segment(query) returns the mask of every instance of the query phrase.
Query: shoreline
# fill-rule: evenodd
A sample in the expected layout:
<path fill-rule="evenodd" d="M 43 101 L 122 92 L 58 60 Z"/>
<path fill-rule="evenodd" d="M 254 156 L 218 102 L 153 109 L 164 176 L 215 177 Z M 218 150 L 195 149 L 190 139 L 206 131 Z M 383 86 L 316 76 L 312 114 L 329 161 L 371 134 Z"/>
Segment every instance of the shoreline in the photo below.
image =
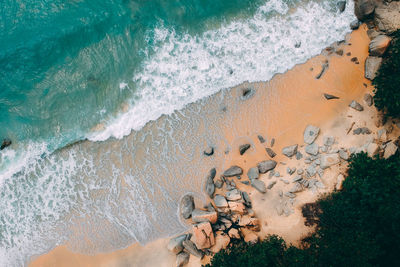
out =
<path fill-rule="evenodd" d="M 268 115 L 277 119 L 292 118 L 285 121 L 286 125 L 268 122 L 266 128 L 268 143 L 273 136 L 277 141 L 274 150 L 279 153 L 283 147 L 295 143 L 301 144 L 302 133 L 305 124 L 314 124 L 319 126 L 323 134 L 329 133 L 329 129 L 337 129 L 336 125 L 341 123 L 340 117 L 347 116 L 348 109 L 343 109 L 348 106 L 350 98 L 361 102 L 365 92 L 371 92 L 370 82 L 364 78 L 364 63 L 367 56 L 369 39 L 366 33 L 366 26 L 364 25 L 351 34 L 350 45 L 343 44 L 343 56 L 324 50 L 322 54 L 314 57 L 302 64 L 296 66 L 283 74 L 275 74 L 270 81 L 251 83 L 258 91 L 267 94 L 281 94 L 280 100 L 288 100 L 281 103 L 275 103 L 276 107 L 270 107 L 272 113 L 274 108 L 278 113 Z M 160 239 L 141 246 L 135 243 L 127 248 L 109 253 L 88 256 L 70 252 L 65 246 L 59 246 L 48 253 L 37 257 L 31 261 L 30 266 L 56 266 L 119 266 L 129 262 L 134 266 L 142 260 L 149 265 L 137 265 L 138 266 L 152 266 L 161 264 L 157 266 L 170 266 L 175 264 L 175 256 L 165 248 L 169 239 Z M 236 181 L 238 188 L 248 192 L 251 197 L 256 215 L 263 223 L 259 234 L 261 238 L 267 234 L 279 234 L 289 243 L 295 244 L 304 233 L 311 230 L 305 227 L 298 209 L 288 217 L 276 216 L 276 210 L 267 204 L 276 202 L 271 193 L 264 195 L 257 192 L 252 188 Z M 225 127 L 224 137 L 226 141 L 233 149 L 229 154 L 223 155 L 224 167 L 237 164 L 243 168 L 244 173 L 262 159 L 266 159 L 265 148 L 257 140 L 256 132 L 246 136 L 238 136 L 230 127 Z M 241 106 L 241 114 L 232 120 L 231 124 L 250 129 L 243 118 L 251 119 L 253 115 L 249 106 L 270 104 L 264 103 L 257 96 L 246 100 L 247 105 Z M 297 121 L 296 116 L 296 109 L 291 107 L 307 106 L 315 103 L 315 107 L 305 108 L 309 115 L 307 120 Z M 238 144 L 250 139 L 253 146 L 242 158 L 237 151 Z M 318 81 L 315 77 L 321 72 L 320 67 L 326 58 L 330 59 L 329 67 Z M 207 262 L 208 256 L 200 263 L 199 259 L 192 256 L 188 266 L 198 266 Z M 322 98 L 324 92 L 340 96 L 340 101 L 328 100 Z M 279 154 L 273 159 L 279 162 L 285 161 L 289 164 L 295 164 Z M 249 85 L 245 83 L 228 90 L 234 93 L 239 93 L 240 89 Z M 292 97 L 290 87 L 302 87 L 302 90 L 293 89 L 302 97 Z M 311 201 L 316 199 L 318 194 L 302 197 L 301 201 Z M 277 169 L 281 173 L 285 173 L 286 166 L 280 163 Z M 327 179 L 327 188 L 331 189 L 333 184 L 333 177 Z M 302 227 L 302 231 L 287 231 L 294 226 Z M 360 60 L 358 65 L 349 60 L 354 56 Z M 272 189 L 276 190 L 286 185 L 279 183 Z M 270 179 L 265 175 L 260 178 L 267 183 Z M 332 173 L 344 170 L 339 168 L 328 171 Z M 150 262 L 148 257 L 159 256 L 151 259 L 158 262 Z M 351 57 L 346 55 L 349 51 L 353 53 Z M 277 107 L 283 104 L 287 109 Z M 301 78 L 303 85 L 297 84 Z M 363 82 L 367 84 L 367 88 L 363 86 Z M 349 116 L 355 116 L 360 114 L 353 114 Z M 296 208 L 301 204 L 297 203 Z"/>

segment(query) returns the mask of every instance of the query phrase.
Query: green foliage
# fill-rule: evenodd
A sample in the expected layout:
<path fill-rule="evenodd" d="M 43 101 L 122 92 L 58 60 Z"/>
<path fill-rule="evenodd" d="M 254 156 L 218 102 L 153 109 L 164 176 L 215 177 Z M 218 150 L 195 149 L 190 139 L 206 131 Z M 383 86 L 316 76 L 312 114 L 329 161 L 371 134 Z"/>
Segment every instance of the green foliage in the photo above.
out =
<path fill-rule="evenodd" d="M 373 82 L 373 85 L 376 87 L 374 99 L 374 103 L 378 110 L 384 111 L 386 116 L 396 117 L 400 117 L 400 48 L 400 30 L 399 30 L 393 34 L 393 40 L 391 45 L 388 50 L 387 56 L 384 60 L 380 69 L 376 77 Z"/>
<path fill-rule="evenodd" d="M 303 245 L 301 249 L 291 246 L 287 247 L 284 241 L 276 236 L 271 236 L 262 242 L 252 245 L 241 243 L 221 252 L 216 254 L 209 266 L 217 267 L 234 266 L 334 266 L 364 266 L 400 266 L 400 159 L 397 155 L 388 159 L 370 158 L 364 153 L 351 156 L 347 179 L 344 182 L 342 191 L 326 195 L 314 204 L 303 209 L 304 215 L 313 218 L 307 222 L 317 225 L 315 232 L 303 240 Z"/>

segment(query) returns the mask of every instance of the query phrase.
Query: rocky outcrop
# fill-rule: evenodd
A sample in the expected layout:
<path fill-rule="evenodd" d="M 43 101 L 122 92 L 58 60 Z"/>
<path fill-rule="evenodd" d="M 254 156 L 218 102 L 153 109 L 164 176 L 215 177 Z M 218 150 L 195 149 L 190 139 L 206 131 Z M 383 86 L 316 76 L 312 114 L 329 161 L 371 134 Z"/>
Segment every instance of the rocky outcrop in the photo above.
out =
<path fill-rule="evenodd" d="M 391 38 L 385 35 L 379 35 L 371 41 L 369 45 L 369 54 L 372 56 L 382 56 L 386 51 L 390 44 L 391 40 Z"/>
<path fill-rule="evenodd" d="M 393 1 L 387 4 L 382 4 L 377 7 L 375 11 L 375 16 L 374 20 L 375 24 L 379 29 L 380 30 L 390 34 L 394 32 L 398 29 L 400 28 L 400 2 L 396 1 Z"/>
<path fill-rule="evenodd" d="M 375 4 L 374 0 L 356 0 L 354 5 L 355 13 L 356 17 L 361 21 L 365 21 L 366 19 L 371 18 L 371 17 L 374 12 L 375 8 Z"/>
<path fill-rule="evenodd" d="M 186 219 L 190 218 L 191 214 L 195 207 L 194 200 L 193 196 L 191 195 L 186 195 L 182 198 L 181 203 L 181 214 L 184 219 Z"/>
<path fill-rule="evenodd" d="M 365 77 L 370 80 L 371 80 L 375 79 L 377 72 L 379 69 L 382 63 L 382 58 L 378 57 L 368 56 L 365 63 Z"/>

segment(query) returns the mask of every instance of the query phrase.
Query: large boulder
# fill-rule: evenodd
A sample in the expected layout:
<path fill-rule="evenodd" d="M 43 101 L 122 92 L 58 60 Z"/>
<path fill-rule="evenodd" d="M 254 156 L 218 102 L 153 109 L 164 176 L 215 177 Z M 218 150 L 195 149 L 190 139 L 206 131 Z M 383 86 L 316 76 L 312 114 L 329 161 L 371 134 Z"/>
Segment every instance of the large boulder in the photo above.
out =
<path fill-rule="evenodd" d="M 199 224 L 193 225 L 192 231 L 193 229 L 193 236 L 195 243 L 195 244 L 198 249 L 202 249 L 209 248 L 215 244 L 215 239 L 214 234 L 212 230 L 211 224 L 208 222 L 204 222 Z"/>
<path fill-rule="evenodd" d="M 176 257 L 176 266 L 178 267 L 182 267 L 186 265 L 187 264 L 188 264 L 190 258 L 190 254 L 186 252 L 183 252 L 179 253 Z"/>
<path fill-rule="evenodd" d="M 392 2 L 386 5 L 380 5 L 376 8 L 375 13 L 375 23 L 381 31 L 383 31 L 390 34 L 394 32 L 398 29 L 400 29 L 400 2 L 396 1 L 392 1 Z"/>
<path fill-rule="evenodd" d="M 259 171 L 258 167 L 253 167 L 249 169 L 247 173 L 247 175 L 249 179 L 249 180 L 258 179 L 259 177 Z"/>
<path fill-rule="evenodd" d="M 307 144 L 312 144 L 318 136 L 320 131 L 320 128 L 317 127 L 312 125 L 308 125 L 305 130 L 303 135 L 304 139 L 304 142 Z"/>
<path fill-rule="evenodd" d="M 297 152 L 298 145 L 296 144 L 294 145 L 293 145 L 282 148 L 282 154 L 283 154 L 288 157 L 290 157 L 294 156 Z"/>
<path fill-rule="evenodd" d="M 196 247 L 196 245 L 190 240 L 184 240 L 183 243 L 184 248 L 191 254 L 197 257 L 202 258 L 204 257 L 204 253 Z"/>
<path fill-rule="evenodd" d="M 273 160 L 269 160 L 265 161 L 259 162 L 257 166 L 260 173 L 266 173 L 266 172 L 271 170 L 275 168 L 277 164 L 277 162 Z"/>
<path fill-rule="evenodd" d="M 224 196 L 217 194 L 214 198 L 214 202 L 216 206 L 216 207 L 220 208 L 224 208 L 228 207 L 228 203 Z"/>
<path fill-rule="evenodd" d="M 187 233 L 182 235 L 178 236 L 174 238 L 171 238 L 166 248 L 175 254 L 177 254 L 183 250 L 183 241 L 187 239 L 188 237 Z"/>
<path fill-rule="evenodd" d="M 195 205 L 194 203 L 194 199 L 192 195 L 186 195 L 182 198 L 181 203 L 181 215 L 182 215 L 184 219 L 186 219 L 190 218 L 191 214 L 194 209 Z"/>
<path fill-rule="evenodd" d="M 225 170 L 226 171 L 222 174 L 226 177 L 234 177 L 240 175 L 244 174 L 243 173 L 243 169 L 238 166 L 231 166 L 229 169 Z"/>
<path fill-rule="evenodd" d="M 229 205 L 229 209 L 230 209 L 232 213 L 236 213 L 242 215 L 245 213 L 246 209 L 246 208 L 243 203 L 233 201 L 229 201 L 228 203 Z"/>
<path fill-rule="evenodd" d="M 218 216 L 216 211 L 207 211 L 198 209 L 194 209 L 192 213 L 192 219 L 193 221 L 198 223 L 203 222 L 209 222 L 213 224 L 217 222 Z"/>
<path fill-rule="evenodd" d="M 230 237 L 226 234 L 217 234 L 215 238 L 215 245 L 212 247 L 210 249 L 211 252 L 216 253 L 220 251 L 222 249 L 226 249 L 230 242 Z"/>
<path fill-rule="evenodd" d="M 361 21 L 363 21 L 371 17 L 375 9 L 375 4 L 374 0 L 356 0 L 354 5 L 355 13 L 356 17 Z"/>
<path fill-rule="evenodd" d="M 382 58 L 378 57 L 368 56 L 365 63 L 365 77 L 370 80 L 373 80 L 376 76 L 377 72 L 379 69 L 382 63 Z"/>
<path fill-rule="evenodd" d="M 385 35 L 379 35 L 371 41 L 369 45 L 369 54 L 372 56 L 382 56 L 385 52 L 390 44 L 391 40 L 391 38 Z"/>
<path fill-rule="evenodd" d="M 230 200 L 231 201 L 236 201 L 242 199 L 242 197 L 239 190 L 238 189 L 235 189 L 231 190 L 227 192 L 226 193 L 226 199 Z"/>

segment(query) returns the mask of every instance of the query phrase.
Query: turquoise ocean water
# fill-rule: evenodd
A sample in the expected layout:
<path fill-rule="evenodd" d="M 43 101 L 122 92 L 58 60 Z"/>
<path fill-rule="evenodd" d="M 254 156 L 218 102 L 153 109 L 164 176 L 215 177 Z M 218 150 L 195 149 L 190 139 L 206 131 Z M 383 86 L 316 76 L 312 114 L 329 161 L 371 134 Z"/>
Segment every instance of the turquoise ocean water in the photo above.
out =
<path fill-rule="evenodd" d="M 181 225 L 158 226 L 156 233 L 143 231 L 151 224 L 146 217 L 157 218 L 159 210 L 156 201 L 147 205 L 155 211 L 129 226 L 132 231 L 124 232 L 129 216 L 116 222 L 106 221 L 102 226 L 90 221 L 84 227 L 94 227 L 101 232 L 106 226 L 121 239 L 95 239 L 110 245 L 100 249 L 91 249 L 78 244 L 80 231 L 70 225 L 82 219 L 88 210 L 95 211 L 103 207 L 91 197 L 97 187 L 81 177 L 97 174 L 97 160 L 94 154 L 101 150 L 102 142 L 127 143 L 129 133 L 141 135 L 143 126 L 165 114 L 173 114 L 188 104 L 245 81 L 269 80 L 275 73 L 281 73 L 317 54 L 330 43 L 342 39 L 349 30 L 348 24 L 354 17 L 350 0 L 344 13 L 339 13 L 335 1 L 288 0 L 94 0 L 2 0 L 0 10 L 0 138 L 11 138 L 14 144 L 0 153 L 0 266 L 20 266 L 26 264 L 31 256 L 43 253 L 73 238 L 76 245 L 71 246 L 78 252 L 91 253 L 119 249 L 137 241 L 145 243 L 155 238 L 176 233 L 185 228 Z M 114 169 L 105 176 L 110 188 L 118 177 L 118 170 Z M 85 139 L 91 140 L 82 147 L 67 150 L 66 146 Z M 130 147 L 126 144 L 126 150 L 140 150 L 146 147 Z M 132 199 L 132 210 L 136 201 L 144 199 Z M 103 218 L 117 215 L 104 213 Z M 141 196 L 141 187 L 134 195 Z"/>

